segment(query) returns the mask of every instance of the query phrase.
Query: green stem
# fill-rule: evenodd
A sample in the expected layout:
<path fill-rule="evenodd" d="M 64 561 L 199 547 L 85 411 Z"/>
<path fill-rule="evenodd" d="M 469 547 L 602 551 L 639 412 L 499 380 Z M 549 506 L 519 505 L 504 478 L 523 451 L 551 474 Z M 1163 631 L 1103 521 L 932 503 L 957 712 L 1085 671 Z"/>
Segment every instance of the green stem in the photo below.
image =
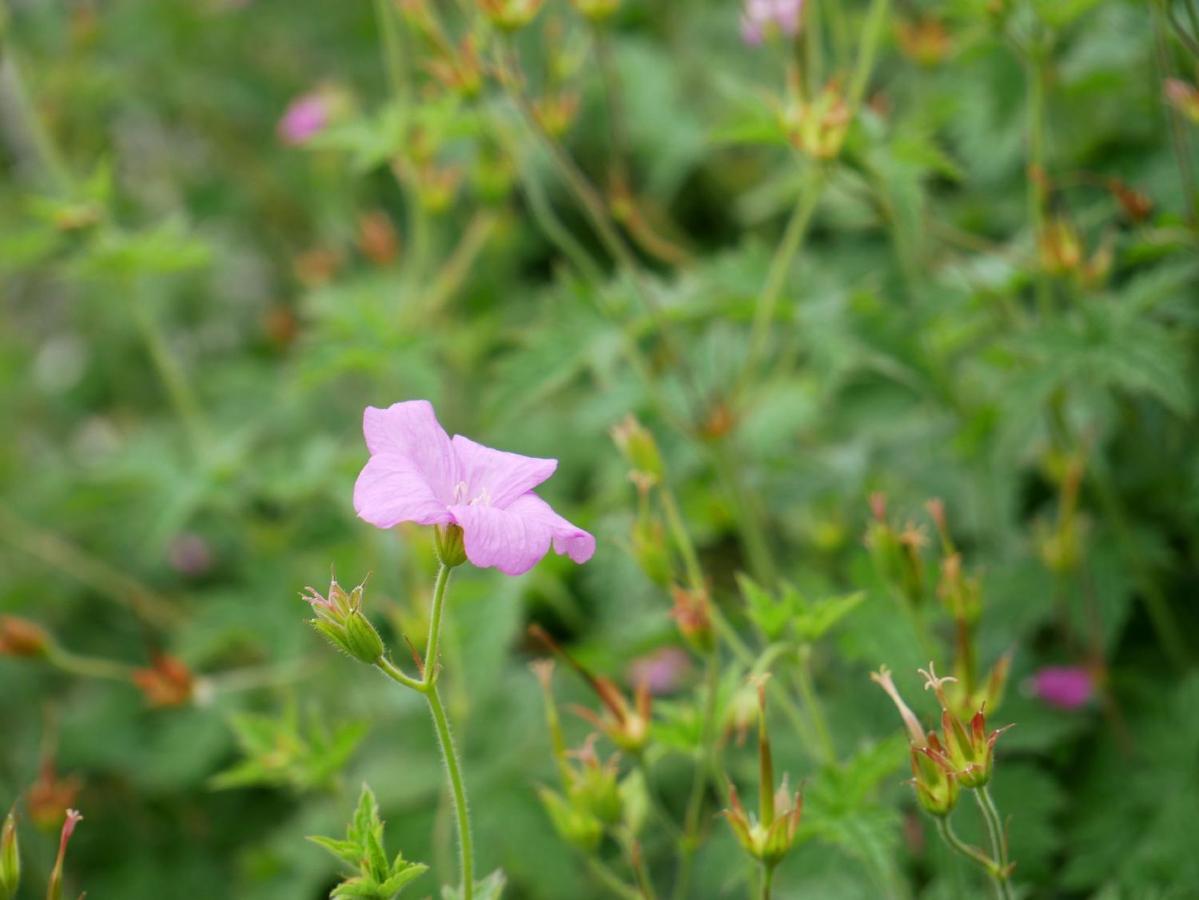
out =
<path fill-rule="evenodd" d="M 171 351 L 151 307 L 151 299 L 137 291 L 132 298 L 132 313 L 136 326 L 170 402 L 186 433 L 193 451 L 200 453 L 205 442 L 206 428 L 198 401 L 177 359 Z"/>
<path fill-rule="evenodd" d="M 1036 288 L 1037 308 L 1043 318 L 1052 313 L 1052 288 L 1047 271 L 1041 263 L 1039 255 L 1046 228 L 1046 207 L 1045 184 L 1046 173 L 1045 130 L 1045 75 L 1042 48 L 1035 41 L 1027 52 L 1025 61 L 1028 74 L 1028 168 L 1027 174 L 1029 211 L 1033 224 L 1033 263 L 1036 269 Z"/>
<path fill-rule="evenodd" d="M 805 643 L 798 651 L 799 663 L 796 673 L 799 688 L 806 712 L 814 727 L 818 737 L 825 764 L 834 765 L 837 760 L 837 754 L 821 701 L 814 688 L 811 670 L 811 645 Z"/>
<path fill-rule="evenodd" d="M 1000 898 L 1005 896 L 999 879 L 996 875 L 996 865 L 994 861 L 979 849 L 967 844 L 960 839 L 953 830 L 946 817 L 935 817 L 936 826 L 943 841 L 954 851 L 983 868 L 991 879 Z"/>
<path fill-rule="evenodd" d="M 745 483 L 742 474 L 744 464 L 730 453 L 730 445 L 726 436 L 717 440 L 712 445 L 715 468 L 724 488 L 733 503 L 739 537 L 748 560 L 750 572 L 767 588 L 775 587 L 777 573 L 767 537 L 762 527 L 761 507 L 757 497 Z"/>
<path fill-rule="evenodd" d="M 600 882 L 617 896 L 627 900 L 641 900 L 641 895 L 639 891 L 628 885 L 605 864 L 593 856 L 585 857 L 588 869 Z"/>
<path fill-rule="evenodd" d="M 1001 818 L 987 787 L 983 786 L 973 792 L 987 826 L 996 865 L 996 869 L 993 874 L 1000 897 L 1004 900 L 1012 900 L 1013 895 L 1009 879 L 1009 866 L 1007 840 Z"/>
<path fill-rule="evenodd" d="M 822 192 L 823 184 L 823 173 L 819 165 L 813 164 L 807 168 L 797 201 L 771 263 L 764 288 L 755 309 L 749 346 L 741 380 L 743 388 L 765 348 L 778 301 L 783 290 L 790 267 L 804 240 L 812 216 Z"/>
<path fill-rule="evenodd" d="M 449 777 L 454 804 L 459 836 L 459 857 L 463 900 L 472 900 L 474 889 L 474 875 L 473 842 L 468 802 L 460 764 L 447 717 L 435 682 L 430 682 L 425 694 L 434 722 L 446 769 Z"/>
<path fill-rule="evenodd" d="M 774 866 L 763 862 L 759 897 L 763 900 L 770 900 L 772 890 L 774 871 Z"/>
<path fill-rule="evenodd" d="M 78 656 L 60 648 L 53 648 L 47 657 L 47 661 L 52 666 L 66 673 L 84 677 L 129 682 L 132 678 L 134 668 L 118 662 L 92 657 Z"/>
<path fill-rule="evenodd" d="M 450 784 L 459 838 L 459 861 L 463 900 L 472 900 L 474 889 L 474 854 L 469 807 L 461 765 L 445 710 L 437 687 L 438 673 L 438 650 L 446 592 L 452 568 L 443 564 L 439 568 L 435 581 L 430 616 L 430 623 L 424 662 L 424 677 L 419 681 L 408 676 L 386 657 L 380 657 L 375 666 L 393 680 L 424 695 L 433 719 L 443 760 Z"/>
<path fill-rule="evenodd" d="M 407 99 L 407 84 L 402 63 L 401 40 L 396 21 L 391 8 L 390 0 L 374 0 L 375 14 L 381 37 L 383 62 L 389 89 L 396 99 L 402 101 Z"/>
<path fill-rule="evenodd" d="M 683 900 L 687 893 L 692 858 L 698 845 L 704 792 L 704 783 L 711 774 L 711 759 L 714 748 L 716 705 L 719 675 L 719 652 L 715 644 L 708 654 L 704 684 L 705 698 L 701 728 L 701 744 L 685 814 L 673 896 L 677 900 Z"/>
<path fill-rule="evenodd" d="M 878 48 L 887 29 L 890 1 L 886 0 L 873 0 L 863 30 L 858 59 L 852 78 L 849 94 L 849 107 L 856 113 L 864 98 L 874 66 Z"/>
<path fill-rule="evenodd" d="M 667 523 L 677 548 L 682 558 L 692 590 L 701 591 L 705 588 L 705 580 L 694 544 L 681 516 L 674 494 L 669 487 L 664 484 L 660 487 L 660 500 L 666 516 Z"/>

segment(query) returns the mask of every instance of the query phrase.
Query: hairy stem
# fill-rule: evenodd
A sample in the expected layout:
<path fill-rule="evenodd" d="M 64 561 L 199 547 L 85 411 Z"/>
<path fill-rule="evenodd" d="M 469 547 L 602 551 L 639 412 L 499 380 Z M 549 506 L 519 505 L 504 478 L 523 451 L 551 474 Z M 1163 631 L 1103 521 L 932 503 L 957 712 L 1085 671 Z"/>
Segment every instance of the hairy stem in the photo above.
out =
<path fill-rule="evenodd" d="M 953 830 L 947 817 L 934 817 L 937 829 L 943 841 L 954 851 L 983 868 L 991 879 L 1000 898 L 1005 897 L 1004 890 L 996 873 L 996 865 L 994 861 L 979 849 L 967 844 L 960 839 Z"/>
<path fill-rule="evenodd" d="M 1001 818 L 987 787 L 983 786 L 973 792 L 987 826 L 997 869 L 993 873 L 998 893 L 1002 900 L 1012 900 L 1013 895 L 1009 879 L 1009 866 L 1007 840 Z"/>

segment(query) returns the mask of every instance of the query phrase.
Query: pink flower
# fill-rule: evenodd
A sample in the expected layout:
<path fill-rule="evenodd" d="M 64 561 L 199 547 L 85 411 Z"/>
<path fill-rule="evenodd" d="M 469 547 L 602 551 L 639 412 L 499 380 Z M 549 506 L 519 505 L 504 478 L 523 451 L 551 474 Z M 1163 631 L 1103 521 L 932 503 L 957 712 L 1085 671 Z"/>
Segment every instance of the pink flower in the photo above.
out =
<path fill-rule="evenodd" d="M 799 31 L 801 22 L 802 0 L 745 0 L 741 21 L 741 34 L 745 43 L 754 46 L 760 45 L 768 34 L 774 30 L 789 38 L 793 38 Z"/>
<path fill-rule="evenodd" d="M 354 486 L 354 507 L 360 517 L 374 526 L 388 529 L 403 521 L 427 525 L 456 525 L 462 528 L 466 558 L 480 568 L 494 567 L 511 576 L 530 570 L 551 548 L 581 564 L 592 557 L 596 539 L 555 513 L 532 489 L 547 479 L 557 468 L 557 460 L 534 458 L 487 448 L 457 434 L 451 439 L 441 427 L 429 402 L 418 400 L 394 404 L 386 409 L 368 407 L 364 414 L 364 434 L 371 456 Z"/>
<path fill-rule="evenodd" d="M 645 684 L 653 695 L 670 694 L 678 690 L 691 670 L 690 657 L 680 648 L 667 646 L 635 659 L 630 663 L 628 671 L 629 681 L 635 684 Z"/>
<path fill-rule="evenodd" d="M 278 123 L 278 135 L 285 144 L 296 145 L 303 144 L 325 128 L 331 118 L 327 95 L 320 91 L 312 91 L 293 100 Z"/>
<path fill-rule="evenodd" d="M 1031 681 L 1032 693 L 1049 706 L 1067 710 L 1077 709 L 1087 704 L 1094 692 L 1094 680 L 1090 671 L 1086 668 L 1075 666 L 1044 667 L 1034 675 Z"/>

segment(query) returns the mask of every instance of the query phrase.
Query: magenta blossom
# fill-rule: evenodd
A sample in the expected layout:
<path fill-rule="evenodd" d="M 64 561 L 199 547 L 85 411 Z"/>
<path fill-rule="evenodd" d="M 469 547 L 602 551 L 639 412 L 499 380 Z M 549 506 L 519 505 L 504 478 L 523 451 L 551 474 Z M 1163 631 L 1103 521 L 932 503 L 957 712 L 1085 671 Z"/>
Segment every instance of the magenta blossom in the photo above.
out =
<path fill-rule="evenodd" d="M 325 92 L 317 90 L 302 95 L 291 102 L 279 122 L 277 128 L 280 139 L 285 143 L 292 145 L 298 145 L 306 142 L 324 129 L 331 119 L 329 98 Z"/>
<path fill-rule="evenodd" d="M 628 667 L 628 678 L 634 685 L 644 683 L 653 695 L 671 694 L 678 690 L 689 675 L 691 668 L 690 656 L 680 648 L 667 646 L 633 660 Z"/>
<path fill-rule="evenodd" d="M 745 0 L 741 21 L 741 34 L 745 43 L 754 46 L 760 45 L 768 34 L 775 30 L 788 38 L 794 38 L 800 29 L 803 0 Z"/>
<path fill-rule="evenodd" d="M 1032 693 L 1049 706 L 1066 710 L 1074 710 L 1086 705 L 1092 697 L 1095 688 L 1093 675 L 1087 668 L 1075 666 L 1051 666 L 1039 670 L 1031 680 Z"/>
<path fill-rule="evenodd" d="M 532 489 L 547 479 L 557 468 L 557 460 L 534 458 L 487 448 L 457 434 L 451 439 L 441 427 L 429 402 L 418 400 L 394 404 L 386 409 L 368 407 L 364 414 L 364 434 L 371 456 L 355 484 L 353 503 L 358 516 L 376 527 L 390 528 L 401 522 L 461 527 L 467 560 L 480 568 L 494 567 L 511 576 L 530 570 L 551 548 L 581 564 L 592 557 L 595 547 L 595 537 L 556 514 Z"/>

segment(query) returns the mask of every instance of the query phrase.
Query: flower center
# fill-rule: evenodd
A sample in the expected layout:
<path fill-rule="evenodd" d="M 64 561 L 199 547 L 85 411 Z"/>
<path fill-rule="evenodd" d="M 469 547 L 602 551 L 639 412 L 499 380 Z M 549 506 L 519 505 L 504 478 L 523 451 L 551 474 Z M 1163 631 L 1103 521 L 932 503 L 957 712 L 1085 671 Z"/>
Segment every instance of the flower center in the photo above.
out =
<path fill-rule="evenodd" d="M 490 506 L 492 501 L 489 493 L 487 489 L 482 489 L 475 497 L 470 497 L 470 486 L 464 481 L 459 481 L 455 487 L 454 492 L 454 503 L 457 504 L 467 503 L 469 505 L 475 505 Z"/>

